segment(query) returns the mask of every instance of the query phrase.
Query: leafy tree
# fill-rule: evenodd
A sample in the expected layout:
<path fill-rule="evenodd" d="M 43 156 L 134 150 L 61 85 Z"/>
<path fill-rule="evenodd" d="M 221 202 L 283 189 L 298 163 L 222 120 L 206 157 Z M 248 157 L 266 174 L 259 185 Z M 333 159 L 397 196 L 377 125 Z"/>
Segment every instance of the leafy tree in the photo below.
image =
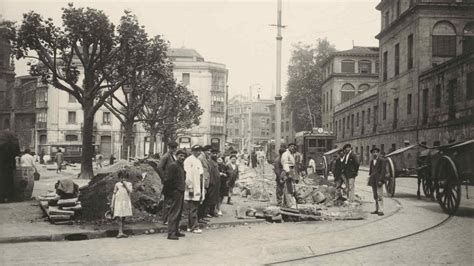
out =
<path fill-rule="evenodd" d="M 81 178 L 89 178 L 93 177 L 92 160 L 94 153 L 92 142 L 94 116 L 98 109 L 121 87 L 128 82 L 129 73 L 135 73 L 137 66 L 133 65 L 116 69 L 116 62 L 126 51 L 125 47 L 129 47 L 136 44 L 142 32 L 136 30 L 136 23 L 127 15 L 123 16 L 117 31 L 104 12 L 93 8 L 75 8 L 71 2 L 67 7 L 62 9 L 62 27 L 56 26 L 51 18 L 47 19 L 32 11 L 23 15 L 23 20 L 14 40 L 17 58 L 34 58 L 39 62 L 31 67 L 30 74 L 41 76 L 43 81 L 74 96 L 82 106 L 84 117 L 82 132 L 82 153 Z M 116 78 L 113 83 L 105 82 L 112 80 L 112 76 Z M 129 57 L 139 56 L 133 53 Z"/>
<path fill-rule="evenodd" d="M 175 80 L 170 78 L 159 83 L 156 89 L 146 102 L 142 121 L 144 125 L 151 137 L 150 141 L 149 154 L 154 154 L 155 135 L 161 134 L 166 149 L 168 143 L 176 138 L 179 133 L 200 123 L 200 118 L 204 111 L 200 106 L 197 96 L 187 88 L 180 84 L 176 84 Z"/>
<path fill-rule="evenodd" d="M 172 70 L 171 65 L 166 54 L 168 47 L 168 43 L 159 36 L 149 40 L 147 35 L 143 28 L 138 24 L 136 17 L 127 10 L 123 19 L 127 23 L 131 23 L 128 27 L 135 29 L 134 38 L 124 38 L 132 40 L 122 44 L 124 49 L 120 52 L 114 68 L 120 70 L 111 73 L 117 74 L 106 80 L 111 84 L 121 81 L 119 75 L 128 74 L 129 78 L 126 85 L 121 87 L 123 98 L 112 94 L 112 101 L 105 101 L 105 106 L 116 116 L 123 126 L 124 132 L 122 158 L 127 158 L 133 143 L 133 125 L 137 122 L 141 121 L 140 117 L 147 99 L 151 94 L 153 90 L 153 84 L 169 76 Z"/>
<path fill-rule="evenodd" d="M 288 69 L 288 73 L 289 77 L 287 85 L 287 95 L 285 99 L 288 110 L 293 110 L 294 130 L 297 131 L 309 130 L 313 127 L 312 117 L 314 122 L 314 126 L 321 126 L 321 91 L 323 79 L 321 65 L 328 58 L 330 54 L 336 51 L 334 46 L 329 43 L 326 39 L 318 39 L 316 45 L 298 43 L 294 45 Z"/>

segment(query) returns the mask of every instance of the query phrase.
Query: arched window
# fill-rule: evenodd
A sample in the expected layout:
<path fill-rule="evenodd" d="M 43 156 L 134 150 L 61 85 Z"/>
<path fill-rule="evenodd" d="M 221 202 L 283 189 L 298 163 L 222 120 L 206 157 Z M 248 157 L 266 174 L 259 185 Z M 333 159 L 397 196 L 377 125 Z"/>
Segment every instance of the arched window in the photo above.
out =
<path fill-rule="evenodd" d="M 355 61 L 353 60 L 343 60 L 341 63 L 341 72 L 344 73 L 355 73 Z"/>
<path fill-rule="evenodd" d="M 360 86 L 359 84 L 358 91 L 359 93 L 364 91 L 370 88 L 371 87 L 367 84 L 361 84 Z"/>
<path fill-rule="evenodd" d="M 356 92 L 354 86 L 351 84 L 347 83 L 343 85 L 341 89 L 341 102 L 345 102 L 345 101 L 349 100 L 355 96 Z"/>
<path fill-rule="evenodd" d="M 371 73 L 371 61 L 367 60 L 362 60 L 358 62 L 359 69 L 359 73 Z"/>
<path fill-rule="evenodd" d="M 463 34 L 463 53 L 474 52 L 474 22 L 470 22 L 464 27 Z"/>
<path fill-rule="evenodd" d="M 439 22 L 434 26 L 432 34 L 432 55 L 435 57 L 452 57 L 456 56 L 456 32 L 455 28 L 451 23 L 446 21 L 441 21 L 443 22 Z"/>
<path fill-rule="evenodd" d="M 76 135 L 66 135 L 65 138 L 66 141 L 78 141 L 78 136 Z"/>

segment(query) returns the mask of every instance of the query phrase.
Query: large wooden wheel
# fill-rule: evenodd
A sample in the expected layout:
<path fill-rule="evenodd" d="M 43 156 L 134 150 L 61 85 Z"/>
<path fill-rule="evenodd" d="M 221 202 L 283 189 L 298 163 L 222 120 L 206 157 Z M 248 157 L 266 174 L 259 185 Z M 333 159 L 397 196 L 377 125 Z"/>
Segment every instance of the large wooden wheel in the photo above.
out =
<path fill-rule="evenodd" d="M 450 157 L 445 155 L 439 160 L 437 170 L 437 179 L 438 185 L 437 198 L 440 205 L 444 212 L 451 215 L 455 213 L 459 206 L 461 198 L 461 182 L 460 182 L 456 166 Z"/>
<path fill-rule="evenodd" d="M 425 197 L 430 198 L 432 198 L 434 194 L 434 185 L 433 181 L 427 176 L 425 174 L 422 179 L 422 187 Z"/>
<path fill-rule="evenodd" d="M 385 187 L 387 192 L 390 197 L 393 197 L 395 193 L 396 182 L 395 179 L 395 168 L 392 159 L 389 157 L 387 157 L 386 171 L 386 175 L 388 175 L 388 179 L 386 183 L 385 182 Z"/>

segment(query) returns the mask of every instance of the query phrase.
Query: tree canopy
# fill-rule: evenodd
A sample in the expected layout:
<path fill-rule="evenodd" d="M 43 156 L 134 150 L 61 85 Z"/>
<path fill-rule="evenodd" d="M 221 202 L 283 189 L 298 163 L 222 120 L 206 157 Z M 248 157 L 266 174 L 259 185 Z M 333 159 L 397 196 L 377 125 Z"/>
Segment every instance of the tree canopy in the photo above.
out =
<path fill-rule="evenodd" d="M 296 131 L 310 130 L 314 126 L 321 126 L 321 90 L 323 78 L 322 73 L 321 66 L 324 60 L 328 58 L 330 54 L 336 51 L 335 47 L 329 43 L 326 39 L 318 39 L 316 44 L 308 44 L 298 43 L 294 45 L 288 69 L 287 95 L 285 98 L 285 102 L 289 111 L 293 111 L 294 129 Z"/>

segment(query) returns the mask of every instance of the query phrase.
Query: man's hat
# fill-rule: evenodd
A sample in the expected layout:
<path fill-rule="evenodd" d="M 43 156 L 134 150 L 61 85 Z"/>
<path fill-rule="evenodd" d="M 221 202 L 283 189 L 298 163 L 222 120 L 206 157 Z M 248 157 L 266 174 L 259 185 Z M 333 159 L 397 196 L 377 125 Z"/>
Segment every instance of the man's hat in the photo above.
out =
<path fill-rule="evenodd" d="M 217 149 L 213 149 L 215 148 L 211 149 L 211 152 L 214 153 L 219 153 L 219 150 Z"/>
<path fill-rule="evenodd" d="M 296 144 L 294 143 L 290 143 L 287 145 L 288 147 L 292 146 L 296 146 Z"/>
<path fill-rule="evenodd" d="M 170 148 L 174 148 L 178 147 L 178 143 L 174 141 L 172 141 L 168 143 L 168 145 Z"/>
<path fill-rule="evenodd" d="M 212 150 L 212 146 L 210 145 L 206 145 L 201 149 L 204 151 Z"/>
<path fill-rule="evenodd" d="M 349 144 L 345 144 L 343 147 L 343 149 L 346 149 L 347 147 L 352 148 L 351 144 L 347 143 Z"/>
<path fill-rule="evenodd" d="M 184 150 L 180 149 L 176 151 L 176 156 L 180 154 L 182 154 L 187 155 L 187 154 Z"/>
<path fill-rule="evenodd" d="M 192 146 L 191 149 L 193 151 L 201 151 L 202 150 L 202 146 L 197 144 L 197 145 Z"/>
<path fill-rule="evenodd" d="M 380 152 L 380 149 L 376 147 L 373 147 L 370 151 L 370 153 L 373 153 L 375 151 Z"/>

